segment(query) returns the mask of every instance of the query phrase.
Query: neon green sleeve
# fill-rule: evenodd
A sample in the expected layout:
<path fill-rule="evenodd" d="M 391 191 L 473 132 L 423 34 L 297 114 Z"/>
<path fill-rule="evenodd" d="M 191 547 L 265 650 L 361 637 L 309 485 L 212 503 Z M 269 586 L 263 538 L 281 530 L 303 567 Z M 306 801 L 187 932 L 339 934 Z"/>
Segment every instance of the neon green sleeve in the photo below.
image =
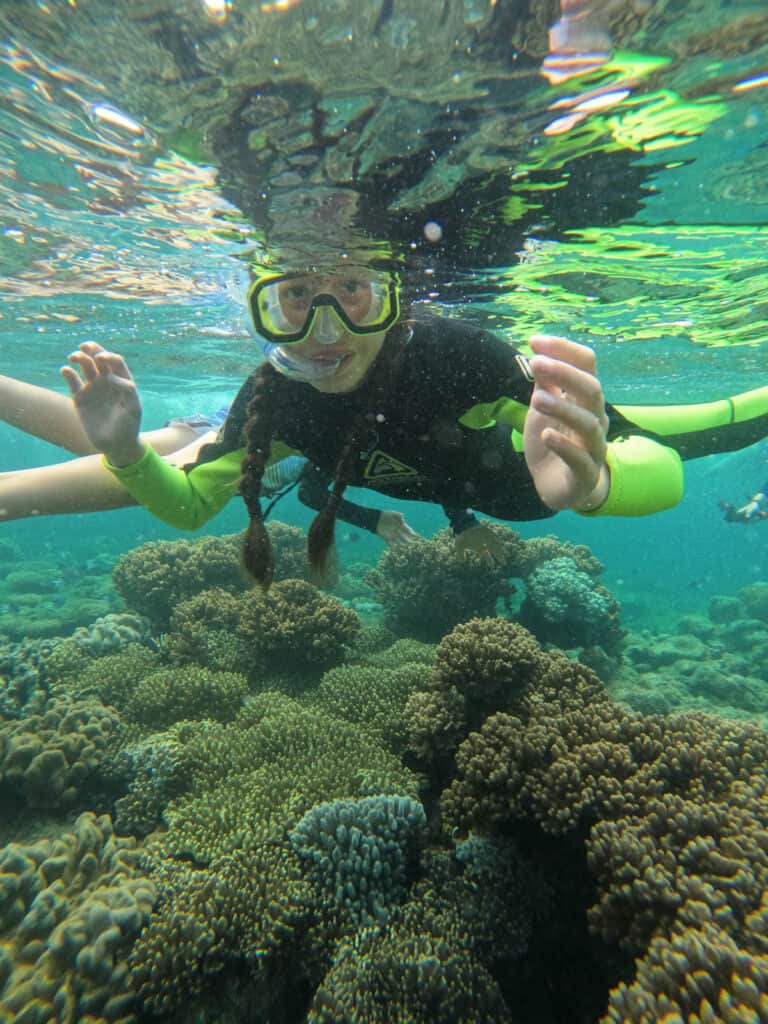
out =
<path fill-rule="evenodd" d="M 681 501 L 684 491 L 684 478 L 682 462 L 678 453 L 673 449 L 641 436 L 634 435 L 608 443 L 606 459 L 610 474 L 610 487 L 608 497 L 598 509 L 579 513 L 586 516 L 616 515 L 621 516 L 641 516 L 672 508 Z"/>
<path fill-rule="evenodd" d="M 210 463 L 204 463 L 188 472 L 172 466 L 147 445 L 141 460 L 126 467 L 114 467 L 104 459 L 104 465 L 136 500 L 155 516 L 167 523 L 178 528 L 192 530 L 197 529 L 218 513 L 237 492 L 243 451 L 231 452 Z"/>
<path fill-rule="evenodd" d="M 122 468 L 113 466 L 104 459 L 104 465 L 136 500 L 159 519 L 177 528 L 191 530 L 197 529 L 217 514 L 238 491 L 244 449 L 235 450 L 209 462 L 203 462 L 186 472 L 169 464 L 147 444 L 144 454 L 136 463 Z M 273 442 L 267 466 L 297 451 L 279 442 Z"/>

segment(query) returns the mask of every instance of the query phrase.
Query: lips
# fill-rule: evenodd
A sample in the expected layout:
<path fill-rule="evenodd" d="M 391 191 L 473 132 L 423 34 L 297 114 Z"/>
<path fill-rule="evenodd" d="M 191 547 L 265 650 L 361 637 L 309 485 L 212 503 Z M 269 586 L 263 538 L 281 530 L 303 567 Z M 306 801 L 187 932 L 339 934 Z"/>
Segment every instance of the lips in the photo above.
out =
<path fill-rule="evenodd" d="M 311 362 L 318 365 L 324 365 L 337 364 L 340 366 L 348 362 L 354 353 L 348 351 L 340 352 L 324 351 L 313 356 L 309 357 Z"/>

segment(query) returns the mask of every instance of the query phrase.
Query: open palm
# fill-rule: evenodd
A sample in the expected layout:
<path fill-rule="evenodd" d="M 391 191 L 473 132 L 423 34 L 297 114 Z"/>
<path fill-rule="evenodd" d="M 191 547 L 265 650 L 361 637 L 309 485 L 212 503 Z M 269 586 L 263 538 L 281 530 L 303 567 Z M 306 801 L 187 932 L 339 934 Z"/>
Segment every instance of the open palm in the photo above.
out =
<path fill-rule="evenodd" d="M 605 460 L 607 420 L 602 390 L 596 375 L 593 350 L 563 338 L 538 334 L 530 340 L 535 355 L 531 362 L 535 385 L 524 427 L 524 448 L 526 460 L 540 498 L 551 508 L 585 510 L 596 507 L 606 498 L 609 484 Z"/>
<path fill-rule="evenodd" d="M 125 361 L 120 355 L 106 351 L 99 344 L 83 343 L 68 359 L 75 365 L 62 367 L 61 373 L 68 385 L 83 428 L 96 450 L 102 452 L 114 465 L 125 465 L 139 458 L 143 449 L 139 440 L 142 409 L 136 385 Z"/>

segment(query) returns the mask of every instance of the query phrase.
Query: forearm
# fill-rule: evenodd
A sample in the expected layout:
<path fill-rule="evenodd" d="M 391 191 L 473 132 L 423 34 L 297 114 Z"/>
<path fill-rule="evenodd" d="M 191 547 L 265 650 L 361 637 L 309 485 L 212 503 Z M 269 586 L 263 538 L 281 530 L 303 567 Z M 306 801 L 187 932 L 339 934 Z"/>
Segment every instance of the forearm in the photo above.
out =
<path fill-rule="evenodd" d="M 609 476 L 609 487 L 607 496 L 598 508 L 581 510 L 580 514 L 590 516 L 603 515 L 640 516 L 670 509 L 679 503 L 684 493 L 684 477 L 681 459 L 676 451 L 644 437 L 638 435 L 609 443 L 606 460 Z"/>
<path fill-rule="evenodd" d="M 117 467 L 105 462 L 106 467 L 135 499 L 155 516 L 175 527 L 183 529 L 196 529 L 215 516 L 238 490 L 242 452 L 231 452 L 211 463 L 205 464 L 188 473 L 174 467 L 157 455 L 151 447 L 147 446 L 141 459 L 129 466 Z"/>
<path fill-rule="evenodd" d="M 319 511 L 324 506 L 328 499 L 328 487 L 329 477 L 314 466 L 308 466 L 302 474 L 298 495 L 300 502 L 315 511 Z M 351 525 L 375 534 L 378 527 L 381 510 L 367 508 L 344 499 L 340 503 L 337 510 L 337 518 Z"/>
<path fill-rule="evenodd" d="M 469 509 L 465 508 L 460 509 L 443 506 L 443 510 L 456 537 L 467 530 L 479 525 L 479 520 Z"/>
<path fill-rule="evenodd" d="M 95 454 L 95 449 L 82 427 L 77 413 L 70 397 L 52 390 L 0 375 L 0 417 L 4 422 L 29 434 L 63 448 L 77 455 Z"/>
<path fill-rule="evenodd" d="M 54 465 L 0 474 L 0 522 L 39 516 L 106 511 L 137 504 L 135 500 L 103 465 L 100 456 L 94 455 Z"/>

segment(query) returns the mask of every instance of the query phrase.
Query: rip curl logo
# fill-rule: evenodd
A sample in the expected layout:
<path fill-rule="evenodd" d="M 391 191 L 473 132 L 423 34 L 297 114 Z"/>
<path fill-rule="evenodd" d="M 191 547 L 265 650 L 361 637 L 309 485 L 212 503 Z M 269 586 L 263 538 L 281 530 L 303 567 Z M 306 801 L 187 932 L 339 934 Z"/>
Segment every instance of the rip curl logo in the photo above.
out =
<path fill-rule="evenodd" d="M 520 371 L 525 379 L 529 382 L 534 382 L 534 377 L 530 365 L 529 359 L 525 356 L 521 354 L 518 354 L 514 357 Z"/>
<path fill-rule="evenodd" d="M 364 478 L 368 480 L 383 481 L 401 479 L 412 479 L 418 476 L 417 470 L 401 462 L 395 458 L 377 449 L 372 452 L 364 470 Z"/>

